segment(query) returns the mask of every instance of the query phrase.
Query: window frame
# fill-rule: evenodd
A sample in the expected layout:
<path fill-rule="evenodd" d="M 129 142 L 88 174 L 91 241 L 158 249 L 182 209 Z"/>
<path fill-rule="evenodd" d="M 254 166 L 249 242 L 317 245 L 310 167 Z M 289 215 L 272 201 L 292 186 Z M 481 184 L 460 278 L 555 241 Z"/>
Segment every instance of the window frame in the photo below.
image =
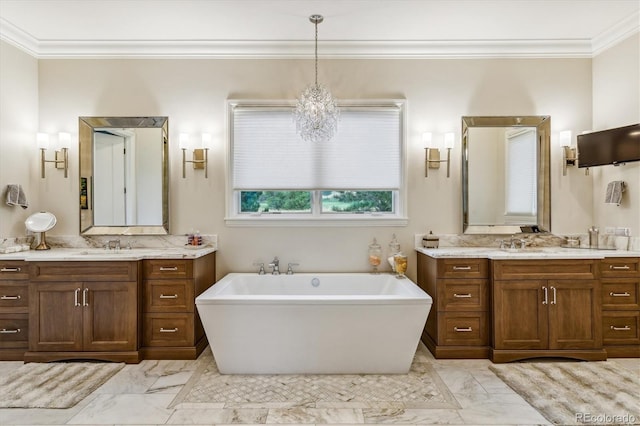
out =
<path fill-rule="evenodd" d="M 278 100 L 228 100 L 226 113 L 227 119 L 227 144 L 226 169 L 225 222 L 227 226 L 247 226 L 251 227 L 286 226 L 408 226 L 407 209 L 407 177 L 408 173 L 406 131 L 406 100 L 389 99 L 381 100 L 360 100 L 338 101 L 339 107 L 367 108 L 392 107 L 399 108 L 400 124 L 400 186 L 397 191 L 392 191 L 393 202 L 395 213 L 380 212 L 362 213 L 322 212 L 321 205 L 321 194 L 323 190 L 310 189 L 312 196 L 312 213 L 240 213 L 240 191 L 234 191 L 233 184 L 233 114 L 236 107 L 257 107 L 278 109 L 289 108 L 293 109 L 295 105 L 294 101 Z M 261 191 L 266 189 L 255 189 Z"/>

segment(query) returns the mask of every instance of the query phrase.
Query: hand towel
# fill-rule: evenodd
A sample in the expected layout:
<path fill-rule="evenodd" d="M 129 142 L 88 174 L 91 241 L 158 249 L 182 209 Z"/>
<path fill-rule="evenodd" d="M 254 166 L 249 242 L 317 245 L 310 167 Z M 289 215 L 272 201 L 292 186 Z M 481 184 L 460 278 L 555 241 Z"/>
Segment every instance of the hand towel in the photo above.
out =
<path fill-rule="evenodd" d="M 7 205 L 14 206 L 20 206 L 25 210 L 28 206 L 28 202 L 25 194 L 21 186 L 17 184 L 8 184 L 7 187 L 6 201 Z"/>
<path fill-rule="evenodd" d="M 622 194 L 624 191 L 624 181 L 613 181 L 608 184 L 605 199 L 605 203 L 612 204 L 620 205 L 622 198 Z"/>

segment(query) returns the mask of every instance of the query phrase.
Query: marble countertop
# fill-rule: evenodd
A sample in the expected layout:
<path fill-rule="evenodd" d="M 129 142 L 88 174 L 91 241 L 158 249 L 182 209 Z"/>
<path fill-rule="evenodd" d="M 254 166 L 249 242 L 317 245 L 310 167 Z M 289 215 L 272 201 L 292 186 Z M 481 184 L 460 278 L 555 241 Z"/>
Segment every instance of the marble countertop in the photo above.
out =
<path fill-rule="evenodd" d="M 31 250 L 12 253 L 0 254 L 0 260 L 48 261 L 127 261 L 147 259 L 195 259 L 216 251 L 217 249 L 212 246 L 204 246 L 196 248 L 140 248 L 113 250 L 109 250 L 102 248 L 53 248 L 49 250 Z"/>
<path fill-rule="evenodd" d="M 494 260 L 525 259 L 600 259 L 608 257 L 640 257 L 640 252 L 636 251 L 602 249 L 580 248 L 548 247 L 534 247 L 522 249 L 501 249 L 494 247 L 443 247 L 432 249 L 417 247 L 416 251 L 435 258 L 486 258 Z"/>

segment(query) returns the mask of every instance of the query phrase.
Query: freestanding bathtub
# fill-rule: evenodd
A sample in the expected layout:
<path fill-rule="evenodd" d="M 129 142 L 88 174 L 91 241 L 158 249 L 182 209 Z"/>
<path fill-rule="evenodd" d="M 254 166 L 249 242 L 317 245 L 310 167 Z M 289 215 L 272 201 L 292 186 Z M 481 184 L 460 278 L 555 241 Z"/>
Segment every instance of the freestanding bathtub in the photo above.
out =
<path fill-rule="evenodd" d="M 398 279 L 389 274 L 345 273 L 301 273 L 293 275 L 263 275 L 244 273 L 230 273 L 196 298 L 196 305 L 220 372 L 224 374 L 315 374 L 404 373 L 408 372 L 432 303 L 432 298 L 409 279 Z"/>

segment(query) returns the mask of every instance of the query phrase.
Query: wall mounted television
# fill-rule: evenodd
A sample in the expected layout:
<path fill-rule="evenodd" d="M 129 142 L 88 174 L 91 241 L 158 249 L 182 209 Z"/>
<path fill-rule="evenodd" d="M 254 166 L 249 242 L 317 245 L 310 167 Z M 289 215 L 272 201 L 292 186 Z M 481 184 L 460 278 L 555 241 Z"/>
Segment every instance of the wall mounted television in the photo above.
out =
<path fill-rule="evenodd" d="M 640 161 L 640 124 L 636 124 L 627 126 L 584 134 L 577 136 L 578 160 L 578 165 L 580 168 L 606 165 L 618 165 L 624 163 L 635 161 Z"/>

